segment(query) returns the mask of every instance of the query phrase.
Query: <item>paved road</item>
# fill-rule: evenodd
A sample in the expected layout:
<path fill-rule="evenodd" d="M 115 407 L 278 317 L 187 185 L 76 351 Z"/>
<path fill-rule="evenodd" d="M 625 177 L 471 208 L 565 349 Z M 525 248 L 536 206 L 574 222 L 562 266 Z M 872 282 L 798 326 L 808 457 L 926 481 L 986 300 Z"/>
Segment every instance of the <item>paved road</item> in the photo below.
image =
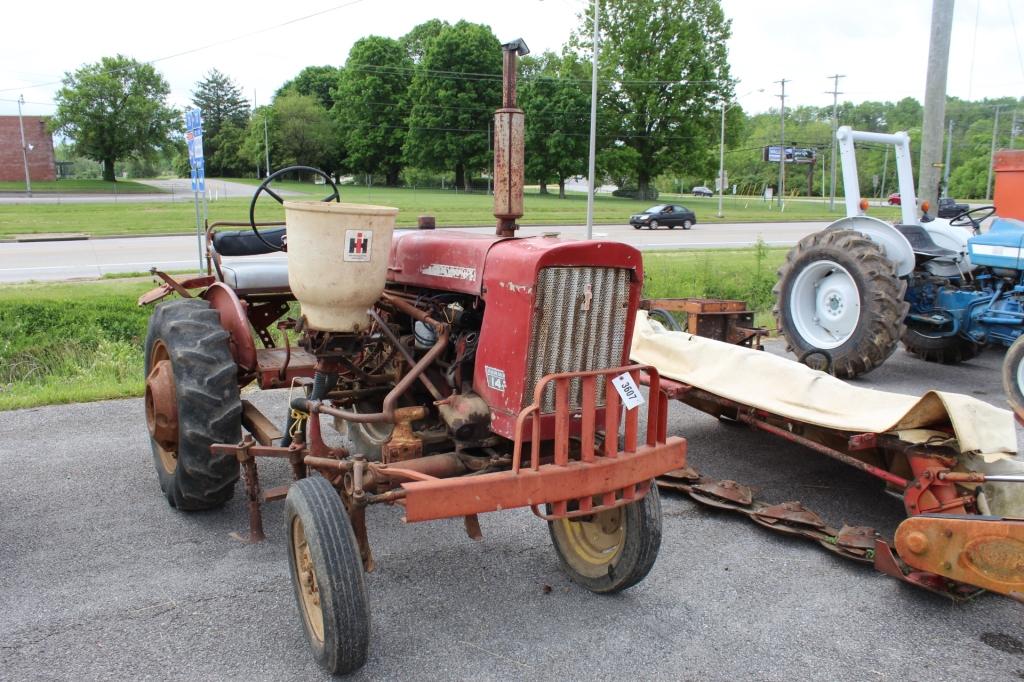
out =
<path fill-rule="evenodd" d="M 912 680 L 1024 679 L 1024 606 L 990 595 L 959 607 L 796 540 L 772 534 L 734 515 L 717 513 L 666 493 L 663 497 L 664 538 L 659 559 L 646 581 L 619 596 L 596 597 L 571 584 L 561 572 L 542 523 L 521 510 L 484 516 L 482 543 L 467 540 L 459 521 L 403 526 L 396 510 L 374 508 L 368 520 L 379 568 L 367 580 L 373 615 L 371 659 L 357 679 L 449 679 Z M 142 400 L 133 399 L 0 413 L 0 679 L 324 680 L 312 661 L 301 634 L 285 562 L 281 504 L 266 508 L 267 542 L 251 547 L 228 537 L 245 526 L 244 503 L 237 497 L 221 511 L 188 515 L 170 510 L 158 491 L 145 436 Z M 901 505 L 874 480 L 799 447 L 755 434 L 674 405 L 670 431 L 689 437 L 691 461 L 711 476 L 730 476 L 758 487 L 765 500 L 801 499 L 832 523 L 866 523 L 889 533 L 902 517 Z M 931 387 L 963 391 L 1000 405 L 999 352 L 955 368 L 927 366 L 899 352 L 863 383 L 876 387 L 915 393 Z M 284 398 L 280 393 L 256 394 L 257 403 L 277 417 Z M 285 482 L 285 467 L 260 464 L 267 485 Z"/>
<path fill-rule="evenodd" d="M 190 179 L 185 179 L 149 180 L 133 180 L 136 182 L 154 187 L 157 191 L 150 193 L 125 193 L 81 194 L 46 192 L 37 192 L 31 197 L 18 193 L 0 193 L 0 204 L 70 204 L 170 202 L 193 201 L 193 196 Z M 206 182 L 208 196 L 221 199 L 226 198 L 251 197 L 254 190 L 253 186 L 248 184 L 209 178 Z M 301 193 L 290 191 L 278 191 L 283 195 L 301 195 Z"/>
<path fill-rule="evenodd" d="M 54 242 L 0 243 L 0 283 L 30 280 L 56 280 L 100 276 L 107 273 L 144 271 L 153 265 L 167 270 L 192 268 L 197 266 L 197 239 L 193 236 L 162 236 Z M 700 225 L 691 230 L 635 230 L 627 225 L 594 226 L 594 237 L 633 244 L 644 250 L 691 248 L 738 247 L 753 245 L 760 236 L 769 245 L 784 246 L 793 244 L 804 236 L 825 226 L 825 222 L 796 222 L 792 223 L 755 223 Z M 558 226 L 523 227 L 520 234 L 533 235 L 556 232 L 571 238 L 584 238 L 585 226 Z M 493 234 L 493 227 L 451 228 L 486 234 Z"/>

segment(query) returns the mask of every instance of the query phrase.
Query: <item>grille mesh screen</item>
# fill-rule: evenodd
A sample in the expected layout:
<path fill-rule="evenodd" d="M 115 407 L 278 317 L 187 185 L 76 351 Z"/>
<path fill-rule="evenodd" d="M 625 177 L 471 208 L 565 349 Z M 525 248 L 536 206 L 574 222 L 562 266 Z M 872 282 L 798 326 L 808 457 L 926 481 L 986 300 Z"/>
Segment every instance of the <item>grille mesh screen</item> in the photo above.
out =
<path fill-rule="evenodd" d="M 535 291 L 535 301 L 527 366 L 527 380 L 523 397 L 523 407 L 532 403 L 535 387 L 543 376 L 550 373 L 604 369 L 621 365 L 628 310 L 630 273 L 628 269 L 603 267 L 548 267 L 540 270 Z M 577 379 L 572 382 L 569 396 L 570 410 L 578 410 L 581 404 L 581 382 Z M 554 412 L 554 385 L 546 388 L 541 407 L 543 413 Z M 599 382 L 597 401 L 599 406 L 604 406 L 604 384 Z"/>

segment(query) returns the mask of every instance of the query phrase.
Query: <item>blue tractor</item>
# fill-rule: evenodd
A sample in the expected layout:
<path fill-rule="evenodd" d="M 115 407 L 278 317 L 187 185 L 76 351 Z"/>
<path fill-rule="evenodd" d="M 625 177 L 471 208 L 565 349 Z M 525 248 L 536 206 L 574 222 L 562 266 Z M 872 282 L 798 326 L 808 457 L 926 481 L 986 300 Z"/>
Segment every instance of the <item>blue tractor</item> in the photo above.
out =
<path fill-rule="evenodd" d="M 842 126 L 837 133 L 843 166 L 847 216 L 800 241 L 788 254 L 775 289 L 777 322 L 790 350 L 806 363 L 846 379 L 862 375 L 881 365 L 902 342 L 908 351 L 928 361 L 950 364 L 972 359 L 987 345 L 1009 346 L 1003 369 L 1004 389 L 1018 414 L 1024 414 L 1024 230 L 1023 220 L 995 217 L 985 233 L 980 226 L 996 212 L 992 205 L 968 210 L 951 219 L 918 217 L 907 135 L 858 132 Z M 867 204 L 859 197 L 854 142 L 894 144 L 903 211 L 900 223 L 894 225 L 864 214 Z"/>

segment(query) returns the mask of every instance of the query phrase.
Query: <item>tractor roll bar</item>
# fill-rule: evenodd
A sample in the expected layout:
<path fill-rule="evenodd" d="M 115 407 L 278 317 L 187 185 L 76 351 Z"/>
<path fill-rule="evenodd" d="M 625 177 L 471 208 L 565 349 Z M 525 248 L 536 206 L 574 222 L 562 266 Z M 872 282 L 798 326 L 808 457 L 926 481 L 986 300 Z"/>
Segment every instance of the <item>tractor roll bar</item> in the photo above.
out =
<path fill-rule="evenodd" d="M 909 135 L 902 131 L 891 134 L 860 131 L 855 131 L 849 126 L 841 126 L 835 134 L 839 144 L 845 194 L 845 199 L 847 216 L 861 215 L 859 185 L 854 145 L 855 142 L 867 142 L 879 144 L 894 145 L 901 202 L 902 225 L 918 225 L 916 195 L 913 183 L 913 174 Z"/>

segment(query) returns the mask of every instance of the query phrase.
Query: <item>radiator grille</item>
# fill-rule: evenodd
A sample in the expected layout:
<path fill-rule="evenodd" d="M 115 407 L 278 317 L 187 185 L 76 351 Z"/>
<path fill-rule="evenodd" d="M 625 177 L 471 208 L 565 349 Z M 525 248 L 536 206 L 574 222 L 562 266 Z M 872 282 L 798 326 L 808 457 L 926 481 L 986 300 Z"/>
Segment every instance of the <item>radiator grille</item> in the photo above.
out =
<path fill-rule="evenodd" d="M 540 270 L 535 291 L 535 301 L 527 366 L 527 377 L 522 406 L 531 405 L 536 385 L 544 375 L 557 372 L 586 371 L 613 367 L 621 365 L 629 302 L 630 270 L 622 268 L 596 267 L 548 267 Z M 578 410 L 581 404 L 581 381 L 577 379 L 571 383 L 569 396 L 570 410 Z M 552 384 L 545 391 L 541 406 L 542 413 L 554 412 L 554 388 Z M 603 382 L 598 388 L 598 406 L 604 406 L 605 389 Z"/>

